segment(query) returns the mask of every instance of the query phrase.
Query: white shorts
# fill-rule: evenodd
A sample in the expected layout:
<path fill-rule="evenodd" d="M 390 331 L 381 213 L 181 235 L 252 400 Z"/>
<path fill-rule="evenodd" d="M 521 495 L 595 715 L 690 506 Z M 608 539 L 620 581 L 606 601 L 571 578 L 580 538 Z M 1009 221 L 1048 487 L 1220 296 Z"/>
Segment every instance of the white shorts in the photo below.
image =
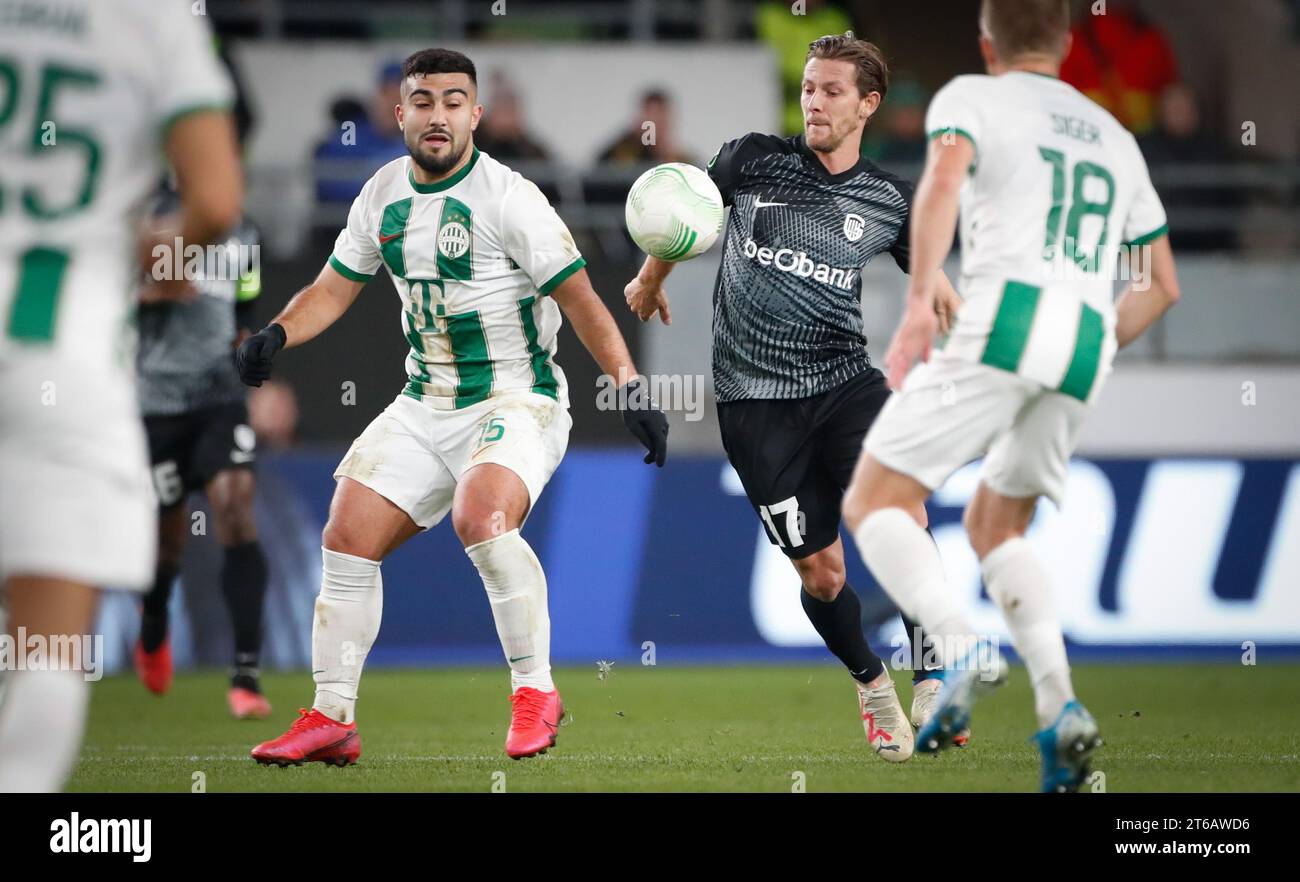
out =
<path fill-rule="evenodd" d="M 884 466 L 912 477 L 931 490 L 939 488 L 957 469 L 987 453 L 981 469 L 981 480 L 994 492 L 1015 499 L 1042 495 L 1061 505 L 1069 461 L 1088 407 L 1078 399 L 1047 389 L 1034 381 L 1000 369 L 947 357 L 937 351 L 930 362 L 918 365 L 908 377 L 901 392 L 891 396 L 863 442 L 865 450 Z"/>
<path fill-rule="evenodd" d="M 0 577 L 39 576 L 67 579 L 99 587 L 145 590 L 153 581 L 157 547 L 157 500 L 150 481 L 147 445 L 130 376 L 121 371 L 56 361 L 50 358 L 9 355 L 0 368 Z"/>
<path fill-rule="evenodd" d="M 333 475 L 354 479 L 400 507 L 420 528 L 429 529 L 443 519 L 451 508 L 457 482 L 466 470 L 481 463 L 494 463 L 508 468 L 521 478 L 530 496 L 530 511 L 565 454 L 572 421 L 566 407 L 548 397 L 528 391 L 495 396 L 460 410 L 435 410 L 405 394 L 399 394 L 354 442 Z"/>

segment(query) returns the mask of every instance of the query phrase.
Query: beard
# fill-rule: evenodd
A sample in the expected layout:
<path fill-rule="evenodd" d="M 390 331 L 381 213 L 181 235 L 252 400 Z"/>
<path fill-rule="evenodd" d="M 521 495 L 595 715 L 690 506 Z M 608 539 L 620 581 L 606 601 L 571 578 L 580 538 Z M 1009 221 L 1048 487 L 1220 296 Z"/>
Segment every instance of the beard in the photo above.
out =
<path fill-rule="evenodd" d="M 810 136 L 806 127 L 805 130 L 805 142 L 809 148 L 815 152 L 832 153 L 841 145 L 848 133 L 844 131 L 836 131 L 832 125 L 825 127 L 820 127 L 816 136 Z"/>
<path fill-rule="evenodd" d="M 444 175 L 457 165 L 465 153 L 465 148 L 458 149 L 454 138 L 450 132 L 441 132 L 450 138 L 450 148 L 444 156 L 429 155 L 422 150 L 424 137 L 427 132 L 419 135 L 413 145 L 408 139 L 406 147 L 413 161 L 429 174 L 436 176 Z"/>

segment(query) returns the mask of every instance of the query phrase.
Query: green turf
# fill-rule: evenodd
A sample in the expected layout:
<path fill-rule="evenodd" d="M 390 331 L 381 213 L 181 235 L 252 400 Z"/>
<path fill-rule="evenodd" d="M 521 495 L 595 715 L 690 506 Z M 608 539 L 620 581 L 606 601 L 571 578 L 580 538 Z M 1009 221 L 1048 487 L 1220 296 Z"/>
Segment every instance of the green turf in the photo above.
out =
<path fill-rule="evenodd" d="M 502 669 L 373 670 L 365 675 L 359 711 L 364 753 L 357 767 L 260 767 L 247 757 L 251 745 L 281 733 L 311 694 L 307 674 L 268 674 L 264 683 L 277 711 L 268 721 L 236 722 L 225 713 L 223 677 L 216 673 L 181 675 L 166 698 L 151 697 L 132 677 L 114 677 L 95 684 L 85 748 L 69 789 L 81 791 L 190 791 L 195 772 L 204 772 L 207 791 L 489 791 L 501 771 L 507 791 L 790 791 L 796 772 L 803 772 L 807 791 L 1016 791 L 1036 788 L 1037 758 L 1027 740 L 1032 728 L 1031 698 L 1024 668 L 1016 668 L 1008 685 L 976 708 L 972 747 L 898 765 L 884 763 L 867 750 L 848 677 L 835 666 L 666 668 L 617 665 L 605 683 L 590 669 L 562 669 L 556 673 L 571 717 L 561 728 L 558 746 L 542 757 L 514 763 L 501 750 L 508 718 L 507 678 Z M 1076 666 L 1075 686 L 1099 721 L 1106 743 L 1094 761 L 1109 791 L 1300 790 L 1300 735 L 1295 731 L 1300 665 L 1113 665 Z M 910 707 L 910 686 L 899 682 L 905 707 Z"/>

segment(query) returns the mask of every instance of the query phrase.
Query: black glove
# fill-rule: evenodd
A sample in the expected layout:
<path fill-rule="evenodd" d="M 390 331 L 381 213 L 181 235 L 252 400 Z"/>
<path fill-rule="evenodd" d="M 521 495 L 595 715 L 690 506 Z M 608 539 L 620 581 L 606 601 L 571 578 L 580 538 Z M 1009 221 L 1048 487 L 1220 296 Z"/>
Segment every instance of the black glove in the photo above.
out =
<path fill-rule="evenodd" d="M 272 360 L 286 343 L 286 333 L 278 323 L 273 323 L 246 339 L 238 348 L 235 355 L 235 365 L 241 380 L 247 385 L 260 387 L 271 375 Z"/>
<path fill-rule="evenodd" d="M 665 461 L 667 450 L 668 425 L 665 415 L 654 405 L 643 378 L 635 377 L 618 391 L 618 400 L 622 409 L 622 415 L 626 428 L 649 450 L 643 461 L 648 464 L 653 462 L 661 468 Z"/>

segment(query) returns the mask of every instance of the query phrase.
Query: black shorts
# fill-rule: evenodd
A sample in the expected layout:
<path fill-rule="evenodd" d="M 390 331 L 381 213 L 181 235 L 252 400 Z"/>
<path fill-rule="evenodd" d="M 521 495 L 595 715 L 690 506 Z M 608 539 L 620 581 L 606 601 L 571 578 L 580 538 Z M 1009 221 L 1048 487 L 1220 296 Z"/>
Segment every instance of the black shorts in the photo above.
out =
<path fill-rule="evenodd" d="M 792 559 L 804 558 L 831 545 L 838 536 L 841 517 L 841 503 L 862 450 L 866 433 L 890 394 L 885 377 L 877 368 L 871 368 L 823 394 L 801 399 L 743 400 L 718 404 L 722 443 L 752 505 L 763 523 L 770 541 Z"/>
<path fill-rule="evenodd" d="M 149 444 L 154 486 L 162 508 L 169 508 L 183 502 L 188 493 L 202 489 L 220 472 L 227 469 L 251 468 L 255 458 L 255 436 L 248 422 L 247 406 L 242 401 L 199 409 L 178 415 L 146 416 L 144 422 Z"/>

